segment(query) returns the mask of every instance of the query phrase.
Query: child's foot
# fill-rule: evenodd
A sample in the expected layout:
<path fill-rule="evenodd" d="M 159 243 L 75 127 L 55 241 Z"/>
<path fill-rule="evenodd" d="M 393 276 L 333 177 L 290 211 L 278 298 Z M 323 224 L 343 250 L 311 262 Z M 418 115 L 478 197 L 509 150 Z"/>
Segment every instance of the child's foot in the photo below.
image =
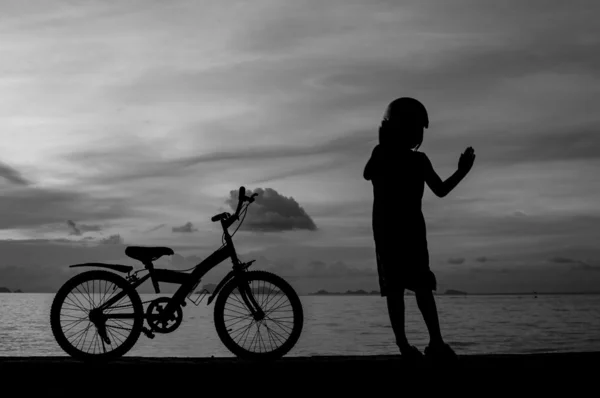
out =
<path fill-rule="evenodd" d="M 405 346 L 399 346 L 402 357 L 404 357 L 410 360 L 419 360 L 423 358 L 423 354 L 420 352 L 416 346 L 407 345 Z"/>
<path fill-rule="evenodd" d="M 427 357 L 436 359 L 449 360 L 453 361 L 458 359 L 457 355 L 448 344 L 444 343 L 438 343 L 432 344 L 430 343 L 428 347 L 425 348 L 424 352 Z"/>

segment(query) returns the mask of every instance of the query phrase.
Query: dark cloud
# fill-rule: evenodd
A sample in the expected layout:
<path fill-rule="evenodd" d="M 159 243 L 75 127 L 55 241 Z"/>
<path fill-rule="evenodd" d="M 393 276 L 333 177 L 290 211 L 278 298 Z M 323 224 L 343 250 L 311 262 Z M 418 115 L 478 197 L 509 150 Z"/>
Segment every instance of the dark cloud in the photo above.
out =
<path fill-rule="evenodd" d="M 166 224 L 163 223 L 163 224 L 158 225 L 149 229 L 145 231 L 147 233 L 155 231 L 165 226 Z"/>
<path fill-rule="evenodd" d="M 83 232 L 92 231 L 101 231 L 102 227 L 98 225 L 84 225 L 86 224 L 77 225 L 74 221 L 70 220 L 67 220 L 67 224 L 69 228 L 72 231 L 68 234 L 70 235 L 74 235 L 78 236 L 82 234 Z"/>
<path fill-rule="evenodd" d="M 75 273 L 67 267 L 62 268 L 52 267 L 36 264 L 37 265 L 23 266 L 10 265 L 8 266 L 0 266 L 0 286 L 7 287 L 12 290 L 20 289 L 26 293 L 32 292 L 34 293 L 43 292 L 47 293 L 54 292 Z"/>
<path fill-rule="evenodd" d="M 1 177 L 16 185 L 26 186 L 31 184 L 31 182 L 22 176 L 20 172 L 12 167 L 4 163 L 0 162 L 0 177 Z"/>
<path fill-rule="evenodd" d="M 2 264 L 0 264 L 0 285 L 15 288 L 19 288 L 27 292 L 55 292 L 73 273 L 82 271 L 79 269 L 70 269 L 68 265 L 91 262 L 103 262 L 110 263 L 125 257 L 124 252 L 126 246 L 121 242 L 115 241 L 111 244 L 103 244 L 99 241 L 93 241 L 84 238 L 79 241 L 64 239 L 0 240 L 0 252 L 2 252 Z"/>
<path fill-rule="evenodd" d="M 580 263 L 574 266 L 573 268 L 574 270 L 587 271 L 591 271 L 593 272 L 600 271 L 600 262 L 597 263 L 599 264 L 589 264 L 584 262 L 580 262 Z"/>
<path fill-rule="evenodd" d="M 141 266 L 140 262 L 125 255 L 126 244 L 121 236 L 115 234 L 105 238 L 99 238 L 85 237 L 77 240 L 64 238 L 54 239 L 0 240 L 0 251 L 2 255 L 2 260 L 0 264 L 0 286 L 5 286 L 13 290 L 19 288 L 26 292 L 54 292 L 73 275 L 88 269 L 82 268 L 69 268 L 70 265 L 84 263 L 102 263 L 132 265 L 137 268 Z M 208 254 L 214 250 L 214 246 L 204 247 L 196 245 L 192 247 L 184 245 L 180 246 L 171 246 L 174 251 L 205 250 Z M 200 257 L 193 255 L 184 258 L 187 262 L 185 266 L 181 265 L 180 269 L 189 268 L 200 262 Z M 168 268 L 171 256 L 164 256 L 154 264 L 161 267 L 165 264 Z M 161 284 L 161 291 L 175 290 L 177 286 L 170 284 Z M 152 285 L 146 282 L 139 292 L 152 292 Z M 214 276 L 227 271 L 226 269 L 218 269 L 213 271 Z"/>
<path fill-rule="evenodd" d="M 554 257 L 548 260 L 550 261 L 550 262 L 562 264 L 573 264 L 580 263 L 580 261 L 578 260 L 573 259 L 565 257 L 557 256 Z"/>
<path fill-rule="evenodd" d="M 487 267 L 472 267 L 467 270 L 470 273 L 479 274 L 477 273 L 496 274 L 496 273 L 503 274 L 510 273 L 511 269 L 507 267 L 491 267 L 485 266 Z"/>
<path fill-rule="evenodd" d="M 172 232 L 186 233 L 190 233 L 198 231 L 198 229 L 194 228 L 191 222 L 188 222 L 182 226 L 178 227 L 174 227 L 172 228 Z"/>
<path fill-rule="evenodd" d="M 49 224 L 63 224 L 66 216 L 71 220 L 80 218 L 107 219 L 117 218 L 134 215 L 134 211 L 130 208 L 125 199 L 117 198 L 96 198 L 85 193 L 66 190 L 26 187 L 16 190 L 9 190 L 0 195 L 0 229 L 29 228 Z M 95 226 L 84 226 L 80 232 L 87 228 L 94 230 Z"/>
<path fill-rule="evenodd" d="M 81 231 L 79 230 L 74 222 L 70 220 L 68 220 L 67 223 L 71 231 L 69 235 L 81 235 Z"/>
<path fill-rule="evenodd" d="M 567 264 L 572 266 L 569 269 L 576 271 L 600 271 L 600 260 L 592 260 L 588 259 L 584 260 L 573 258 L 561 256 L 555 256 L 547 260 L 551 263 L 562 264 Z"/>
<path fill-rule="evenodd" d="M 570 236 L 577 236 L 584 234 L 592 236 L 598 232 L 598 225 L 600 225 L 600 217 L 591 215 L 532 214 L 526 217 L 515 217 L 511 215 L 481 215 L 475 216 L 459 216 L 455 219 L 451 217 L 442 217 L 438 219 L 431 217 L 428 223 L 428 230 L 435 233 L 456 233 L 474 239 L 485 239 L 528 238 L 533 237 L 548 244 L 551 240 L 564 239 Z"/>
<path fill-rule="evenodd" d="M 449 258 L 448 261 L 448 263 L 453 264 L 463 264 L 465 262 L 465 258 Z"/>
<path fill-rule="evenodd" d="M 297 230 L 305 230 L 316 231 L 317 227 L 311 218 L 293 197 L 285 197 L 272 188 L 258 188 L 253 191 L 246 188 L 246 196 L 251 196 L 254 192 L 259 195 L 255 197 L 255 201 L 249 206 L 245 219 L 239 230 L 245 230 L 265 232 L 275 232 Z M 232 190 L 229 197 L 226 201 L 235 212 L 238 202 L 238 190 Z"/>
<path fill-rule="evenodd" d="M 262 268 L 285 278 L 296 279 L 307 279 L 358 278 L 364 277 L 369 278 L 378 276 L 375 268 L 355 267 L 348 266 L 345 262 L 338 260 L 328 264 L 320 260 L 313 260 L 307 263 L 297 264 L 287 261 L 267 259 L 261 255 L 257 260 Z"/>
<path fill-rule="evenodd" d="M 495 260 L 486 256 L 481 256 L 474 259 L 478 262 L 488 262 L 493 261 Z"/>

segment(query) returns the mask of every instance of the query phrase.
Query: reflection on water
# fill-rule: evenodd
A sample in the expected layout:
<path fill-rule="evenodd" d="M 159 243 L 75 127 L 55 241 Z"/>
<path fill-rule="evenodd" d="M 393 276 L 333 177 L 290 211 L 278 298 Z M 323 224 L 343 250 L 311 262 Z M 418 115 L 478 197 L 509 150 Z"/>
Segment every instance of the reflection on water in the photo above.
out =
<path fill-rule="evenodd" d="M 521 296 L 470 296 L 462 297 L 436 296 L 444 336 L 458 354 L 491 353 L 521 353 L 563 351 L 600 351 L 600 295 L 541 295 L 537 298 Z M 372 296 L 363 297 L 353 296 L 326 297 L 322 296 L 301 296 L 305 314 L 305 326 L 299 342 L 287 356 L 398 354 L 383 297 Z M 0 356 L 66 356 L 56 343 L 50 330 L 49 311 L 54 294 L 0 294 Z M 158 335 L 152 341 L 143 335 L 127 356 L 184 357 L 232 357 L 231 353 L 222 345 L 215 331 L 213 320 L 213 303 L 206 307 L 206 299 L 198 307 L 190 303 L 183 309 L 184 318 L 181 326 L 171 334 Z M 423 350 L 428 341 L 426 327 L 418 310 L 414 297 L 406 297 L 407 317 L 406 329 L 409 340 Z M 141 295 L 144 302 L 159 296 L 153 295 Z"/>

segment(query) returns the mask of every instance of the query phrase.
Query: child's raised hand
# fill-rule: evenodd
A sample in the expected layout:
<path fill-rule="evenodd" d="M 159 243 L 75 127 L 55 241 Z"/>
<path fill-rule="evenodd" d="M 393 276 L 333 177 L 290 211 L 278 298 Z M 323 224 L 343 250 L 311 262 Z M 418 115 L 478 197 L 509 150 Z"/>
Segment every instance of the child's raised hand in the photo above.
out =
<path fill-rule="evenodd" d="M 475 157 L 474 150 L 472 147 L 468 147 L 460 156 L 458 166 L 458 168 L 466 173 L 469 172 L 474 162 Z"/>

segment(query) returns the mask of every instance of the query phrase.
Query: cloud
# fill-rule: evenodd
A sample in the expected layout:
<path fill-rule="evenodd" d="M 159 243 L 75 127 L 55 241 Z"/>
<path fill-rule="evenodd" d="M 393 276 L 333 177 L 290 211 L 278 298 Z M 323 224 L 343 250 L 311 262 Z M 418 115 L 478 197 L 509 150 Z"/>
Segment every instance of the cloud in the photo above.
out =
<path fill-rule="evenodd" d="M 68 219 L 67 224 L 71 229 L 71 233 L 68 235 L 81 235 L 81 234 L 80 230 L 76 227 L 76 225 L 73 221 L 69 220 Z"/>
<path fill-rule="evenodd" d="M 246 189 L 246 196 L 250 196 L 254 193 L 259 194 L 254 199 L 256 200 L 249 207 L 247 211 L 246 218 L 240 228 L 240 230 L 267 232 L 276 232 L 296 230 L 304 230 L 315 231 L 317 228 L 314 222 L 301 206 L 291 197 L 285 197 L 272 188 L 258 188 L 254 191 Z M 238 191 L 232 190 L 229 197 L 226 201 L 235 212 L 238 202 Z"/>
<path fill-rule="evenodd" d="M 118 198 L 97 198 L 90 195 L 72 190 L 67 190 L 44 188 L 25 187 L 20 189 L 12 190 L 6 190 L 0 197 L 0 229 L 29 228 L 49 224 L 64 224 L 65 214 L 70 220 L 79 218 L 86 219 L 110 219 L 130 216 L 136 212 L 127 204 L 126 199 Z M 82 226 L 80 232 L 86 230 L 97 230 L 95 226 Z M 77 231 L 69 224 L 72 232 Z"/>
<path fill-rule="evenodd" d="M 166 224 L 163 223 L 163 224 L 158 225 L 149 229 L 145 231 L 147 233 L 155 231 L 165 226 Z"/>
<path fill-rule="evenodd" d="M 99 240 L 100 243 L 110 245 L 122 245 L 124 244 L 124 240 L 119 234 L 115 234 L 113 235 L 108 236 L 110 237 L 104 238 Z"/>
<path fill-rule="evenodd" d="M 600 260 L 592 260 L 588 259 L 584 260 L 561 256 L 555 256 L 547 260 L 551 263 L 562 264 L 567 264 L 571 265 L 570 269 L 576 271 L 600 271 Z"/>
<path fill-rule="evenodd" d="M 0 240 L 0 248 L 3 258 L 0 268 L 0 285 L 15 288 L 20 288 L 26 292 L 55 292 L 71 275 L 82 270 L 78 268 L 72 269 L 68 265 L 91 262 L 101 262 L 111 263 L 124 257 L 125 245 L 113 237 L 112 244 L 103 244 L 99 240 L 92 241 L 85 238 L 78 241 L 64 238 L 58 239 Z"/>
<path fill-rule="evenodd" d="M 70 265 L 84 263 L 102 263 L 131 265 L 137 268 L 141 266 L 139 261 L 132 259 L 125 254 L 126 245 L 123 238 L 116 233 L 108 237 L 101 239 L 86 237 L 79 239 L 60 238 L 56 239 L 32 239 L 20 240 L 8 239 L 0 240 L 0 251 L 2 258 L 0 265 L 0 286 L 5 286 L 13 289 L 20 288 L 26 292 L 54 292 L 72 276 L 77 273 L 94 268 L 69 268 Z M 200 262 L 198 256 L 190 255 L 184 258 L 187 262 L 186 266 L 180 265 L 180 269 L 189 268 Z M 184 251 L 199 250 L 198 245 L 169 246 L 175 251 Z M 155 263 L 158 267 L 169 264 L 170 256 L 164 256 Z M 177 285 L 161 284 L 161 291 L 174 291 Z M 139 289 L 143 292 L 153 292 L 152 284 L 145 284 Z M 225 267 L 213 270 L 215 276 L 227 271 Z M 201 248 L 208 254 L 215 248 Z"/>
<path fill-rule="evenodd" d="M 174 232 L 187 233 L 191 233 L 199 230 L 195 228 L 193 228 L 192 222 L 188 222 L 182 226 L 178 227 L 173 227 L 172 230 Z"/>
<path fill-rule="evenodd" d="M 467 269 L 467 272 L 475 274 L 483 273 L 488 274 L 504 274 L 511 273 L 511 269 L 507 267 L 491 267 L 488 266 L 484 267 L 471 267 Z"/>
<path fill-rule="evenodd" d="M 262 256 L 257 259 L 262 266 L 260 267 L 277 274 L 285 278 L 296 279 L 315 279 L 358 278 L 364 277 L 369 278 L 378 276 L 375 268 L 355 267 L 348 266 L 344 261 L 338 260 L 328 264 L 320 260 L 315 260 L 302 264 L 296 264 L 292 262 L 280 260 L 269 260 Z"/>
<path fill-rule="evenodd" d="M 300 231 L 277 235 L 276 243 L 291 243 L 324 262 L 326 268 L 338 260 L 357 268 L 367 265 L 348 247 L 328 257 L 312 253 L 310 245 L 318 239 L 320 247 L 337 242 L 364 242 L 371 238 L 370 219 L 358 212 L 371 206 L 360 197 L 371 193 L 357 173 L 387 102 L 398 95 L 415 95 L 431 110 L 432 128 L 426 132 L 425 148 L 447 177 L 454 170 L 461 141 L 475 147 L 478 156 L 474 170 L 456 191 L 427 214 L 433 252 L 443 264 L 449 257 L 501 253 L 519 256 L 524 251 L 544 251 L 574 242 L 597 243 L 599 190 L 593 182 L 600 160 L 599 119 L 594 107 L 599 101 L 598 2 L 550 2 L 509 0 L 502 4 L 457 0 L 451 8 L 439 8 L 443 1 L 415 2 L 335 0 L 331 2 L 257 1 L 250 6 L 219 1 L 209 7 L 192 2 L 173 4 L 155 2 L 141 9 L 134 4 L 81 4 L 74 8 L 49 3 L 32 11 L 16 5 L 8 10 L 4 27 L 12 39 L 4 75 L 2 118 L 5 154 L 28 166 L 27 170 L 4 165 L 0 169 L 3 190 L 0 199 L 0 230 L 27 229 L 79 220 L 95 224 L 105 219 L 131 219 L 134 204 L 170 218 L 190 203 L 179 195 L 169 202 L 163 195 L 179 185 L 209 189 L 243 179 L 260 183 L 280 179 L 279 192 L 311 189 L 309 215 L 299 213 Z M 284 212 L 269 210 L 276 222 L 252 211 L 261 208 L 254 202 L 242 227 L 252 226 L 253 217 L 261 223 L 254 230 L 295 228 L 296 219 Z M 343 213 L 343 203 L 326 212 L 330 198 L 356 198 Z M 32 180 L 47 188 L 50 184 L 73 184 L 74 189 L 33 189 Z M 260 234 L 251 234 L 243 244 L 269 245 Z M 129 198 L 99 198 L 94 192 L 129 194 Z M 75 237 L 84 234 L 84 226 L 73 223 L 68 229 Z M 234 27 L 220 22 L 233 11 L 238 17 Z M 560 252 L 566 259 L 586 258 L 577 252 Z M 319 220 L 319 233 L 311 233 L 309 220 Z M 585 265 L 574 262 L 553 264 L 566 269 Z M 299 185 L 288 177 L 305 176 Z M 489 259 L 471 264 L 489 267 Z M 145 228 L 164 222 L 154 219 Z M 544 261 L 555 254 L 543 252 Z M 85 243 L 100 243 L 88 236 Z M 75 155 L 63 159 L 60 152 Z"/>
<path fill-rule="evenodd" d="M 465 258 L 449 258 L 448 261 L 448 263 L 453 264 L 463 264 L 465 262 Z"/>
<path fill-rule="evenodd" d="M 589 214 L 571 212 L 563 214 L 556 212 L 547 214 L 543 213 L 533 214 L 526 217 L 518 217 L 499 215 L 478 214 L 478 209 L 471 210 L 468 204 L 459 211 L 455 209 L 458 215 L 449 217 L 442 215 L 441 211 L 447 211 L 441 204 L 439 209 L 432 209 L 428 219 L 428 230 L 431 235 L 441 234 L 446 235 L 455 234 L 466 240 L 486 241 L 489 246 L 503 241 L 510 242 L 514 251 L 519 247 L 527 248 L 527 250 L 553 250 L 553 245 L 562 245 L 573 242 L 570 237 L 578 237 L 575 242 L 583 244 L 592 243 L 599 230 L 600 217 Z M 531 239 L 540 245 L 531 246 Z M 435 215 L 431 214 L 435 211 Z"/>
<path fill-rule="evenodd" d="M 557 126 L 548 126 L 540 123 L 537 127 L 522 126 L 521 130 L 526 128 L 530 131 L 502 131 L 502 127 L 490 129 L 485 135 L 486 143 L 481 147 L 486 148 L 485 158 L 481 157 L 474 162 L 485 159 L 485 167 L 509 165 L 514 165 L 518 163 L 540 163 L 578 161 L 591 161 L 600 160 L 600 144 L 597 139 L 597 135 L 600 130 L 600 121 L 581 121 L 568 119 L 563 121 L 556 121 Z M 445 144 L 450 144 L 451 136 L 436 141 L 436 146 L 441 147 Z M 515 215 L 527 216 L 524 211 L 515 211 Z"/>
<path fill-rule="evenodd" d="M 572 264 L 581 263 L 579 262 L 581 261 L 570 258 L 558 256 L 556 256 L 548 260 L 550 261 L 550 262 L 562 264 Z"/>
<path fill-rule="evenodd" d="M 581 262 L 573 267 L 574 270 L 588 271 L 597 272 L 595 271 L 600 271 L 600 261 L 599 263 L 595 265 L 586 263 L 585 262 Z"/>
<path fill-rule="evenodd" d="M 4 178 L 10 182 L 16 185 L 26 186 L 31 184 L 31 182 L 22 176 L 19 171 L 10 166 L 0 162 L 0 177 Z"/>
<path fill-rule="evenodd" d="M 170 265 L 178 269 L 188 269 L 194 267 L 202 261 L 201 257 L 195 255 L 185 256 L 176 253 L 170 257 Z"/>
<path fill-rule="evenodd" d="M 83 232 L 92 231 L 101 231 L 102 229 L 103 228 L 99 225 L 88 225 L 82 224 L 78 226 L 77 226 L 75 222 L 71 220 L 67 220 L 67 224 L 69 227 L 71 231 L 68 235 L 74 235 L 78 236 L 82 234 L 82 230 Z"/>
<path fill-rule="evenodd" d="M 333 137 L 329 136 L 317 139 L 305 145 L 282 143 L 265 146 L 244 147 L 228 150 L 217 150 L 199 155 L 180 156 L 165 160 L 159 160 L 147 154 L 154 152 L 159 145 L 150 146 L 146 151 L 146 156 L 132 159 L 131 154 L 139 151 L 140 142 L 121 142 L 115 147 L 86 149 L 64 155 L 64 159 L 70 161 L 76 167 L 93 162 L 108 164 L 108 168 L 104 174 L 89 177 L 89 181 L 106 184 L 180 176 L 197 166 L 219 165 L 219 167 L 229 167 L 240 161 L 247 167 L 250 161 L 258 165 L 271 161 L 276 161 L 295 159 L 302 160 L 319 156 L 325 160 L 317 165 L 312 161 L 288 171 L 279 171 L 273 175 L 260 178 L 260 182 L 278 178 L 327 170 L 353 159 L 364 152 L 365 145 L 376 139 L 376 135 L 356 128 L 349 131 L 344 131 Z"/>

